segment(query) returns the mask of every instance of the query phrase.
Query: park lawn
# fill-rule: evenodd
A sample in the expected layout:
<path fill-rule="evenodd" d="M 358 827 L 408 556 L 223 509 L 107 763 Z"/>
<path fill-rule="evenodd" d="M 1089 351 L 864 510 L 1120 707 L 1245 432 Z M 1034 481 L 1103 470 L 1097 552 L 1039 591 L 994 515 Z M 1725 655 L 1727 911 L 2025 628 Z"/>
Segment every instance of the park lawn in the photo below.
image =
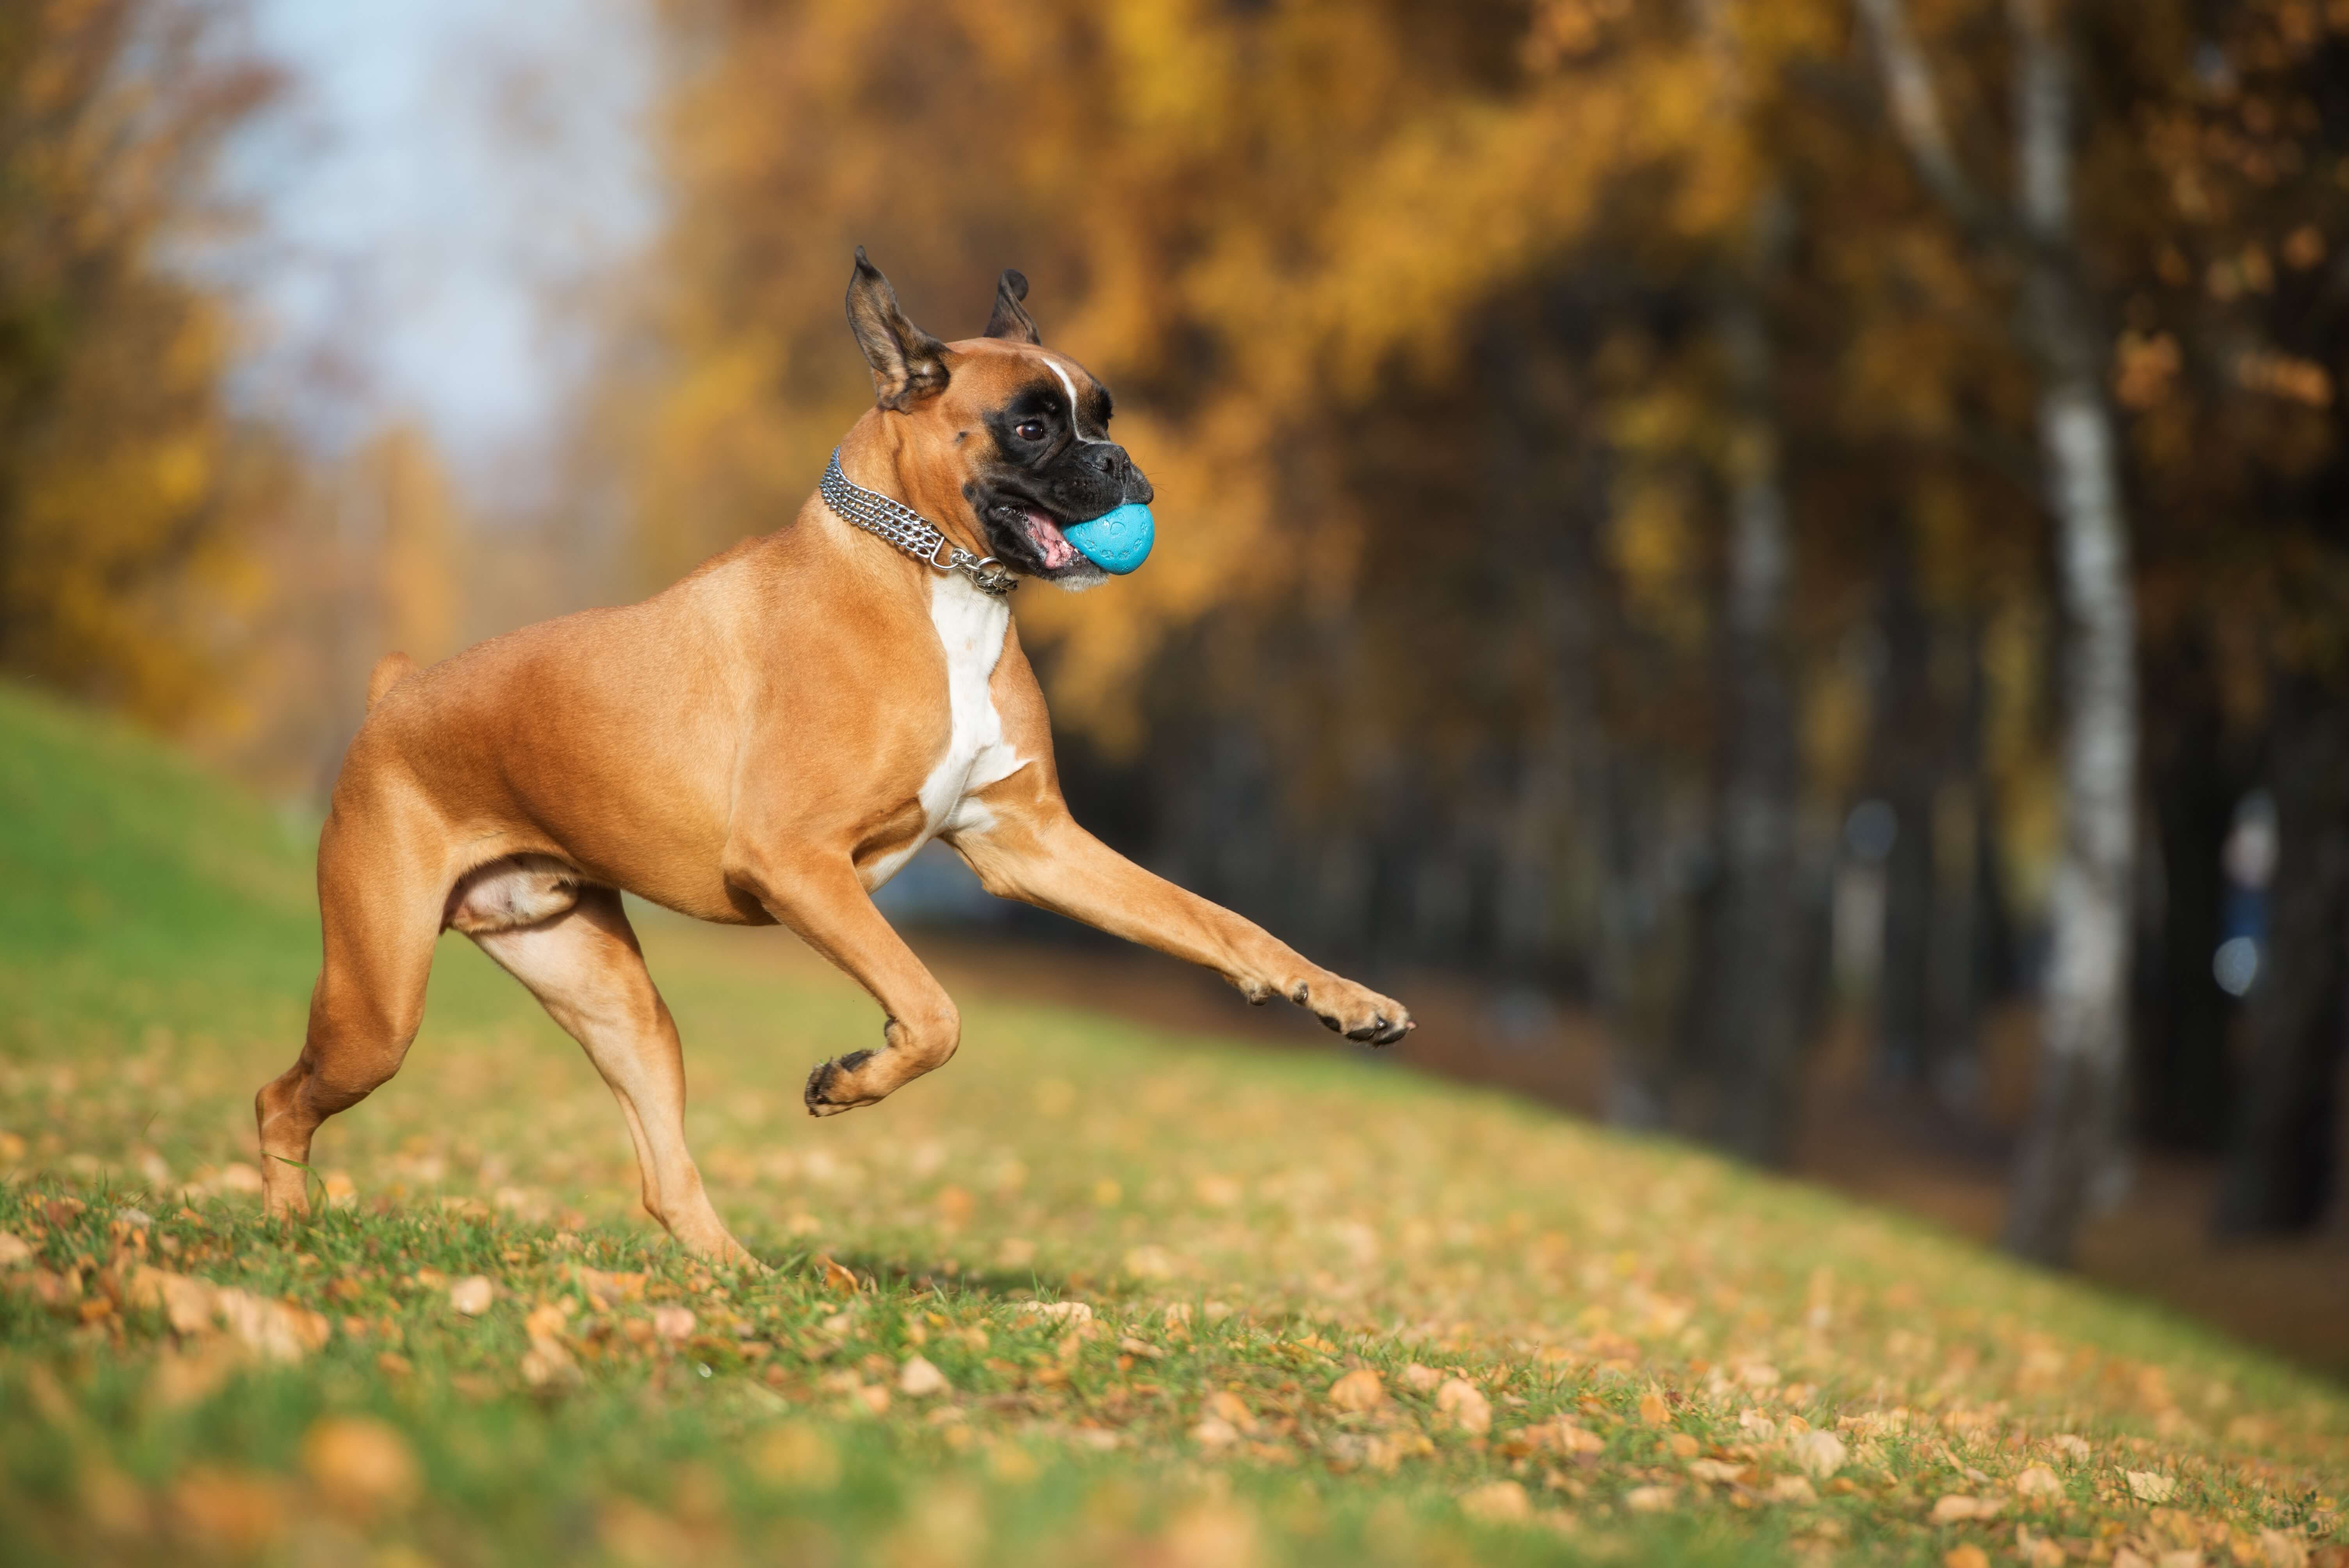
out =
<path fill-rule="evenodd" d="M 812 1122 L 797 1102 L 810 1064 L 874 1040 L 873 1005 L 784 937 L 643 919 L 647 952 L 688 1039 L 691 1135 L 718 1209 L 771 1270 L 716 1273 L 685 1258 L 640 1216 L 621 1119 L 585 1057 L 462 940 L 446 942 L 425 1028 L 402 1075 L 318 1139 L 316 1220 L 279 1229 L 259 1218 L 249 1099 L 295 1053 L 316 944 L 306 870 L 310 833 L 109 722 L 0 687 L 0 1559 L 10 1563 L 698 1563 L 1866 1562 L 2349 1563 L 2338 1503 L 2349 1478 L 2349 1400 L 2337 1387 L 2155 1311 L 2027 1271 L 1919 1226 L 1695 1154 L 1382 1067 L 1367 1053 L 1265 1054 L 1047 1007 L 969 1002 L 962 1058 L 876 1109 Z"/>

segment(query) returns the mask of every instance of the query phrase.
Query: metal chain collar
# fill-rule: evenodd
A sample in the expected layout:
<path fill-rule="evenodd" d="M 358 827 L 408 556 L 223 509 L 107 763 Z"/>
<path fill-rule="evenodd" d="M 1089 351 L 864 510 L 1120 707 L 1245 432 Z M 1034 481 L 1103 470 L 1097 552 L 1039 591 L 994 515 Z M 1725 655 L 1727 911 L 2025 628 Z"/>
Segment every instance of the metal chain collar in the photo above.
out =
<path fill-rule="evenodd" d="M 844 478 L 836 448 L 820 485 L 820 494 L 830 508 L 843 520 L 875 535 L 905 554 L 939 571 L 958 571 L 981 591 L 1000 597 L 1017 587 L 1019 580 L 993 557 L 978 557 L 952 542 L 939 529 L 911 509 L 888 497 L 857 485 Z"/>

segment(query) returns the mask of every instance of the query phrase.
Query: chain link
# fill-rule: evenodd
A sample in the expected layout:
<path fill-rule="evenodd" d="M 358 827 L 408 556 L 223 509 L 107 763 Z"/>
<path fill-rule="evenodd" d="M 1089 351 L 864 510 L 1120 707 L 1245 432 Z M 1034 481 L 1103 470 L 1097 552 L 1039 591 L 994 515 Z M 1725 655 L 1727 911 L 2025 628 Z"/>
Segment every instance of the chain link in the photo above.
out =
<path fill-rule="evenodd" d="M 870 531 L 904 553 L 937 570 L 959 572 L 983 592 L 1000 596 L 1018 587 L 1019 579 L 993 557 L 978 557 L 954 544 L 942 531 L 918 513 L 893 499 L 857 485 L 844 478 L 836 449 L 821 482 L 820 493 L 829 507 L 844 521 Z"/>

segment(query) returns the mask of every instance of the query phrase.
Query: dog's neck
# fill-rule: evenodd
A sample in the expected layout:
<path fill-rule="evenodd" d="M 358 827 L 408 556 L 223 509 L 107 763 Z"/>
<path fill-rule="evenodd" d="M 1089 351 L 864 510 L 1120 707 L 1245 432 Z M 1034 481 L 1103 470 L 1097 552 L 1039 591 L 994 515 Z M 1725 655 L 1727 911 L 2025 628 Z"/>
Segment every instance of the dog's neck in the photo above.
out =
<path fill-rule="evenodd" d="M 943 480 L 936 476 L 951 473 L 951 465 L 921 462 L 918 442 L 912 435 L 906 416 L 876 407 L 863 415 L 842 439 L 837 452 L 843 472 L 853 483 L 898 501 L 918 513 L 955 544 L 980 557 L 988 555 L 985 540 L 970 507 L 950 478 Z"/>

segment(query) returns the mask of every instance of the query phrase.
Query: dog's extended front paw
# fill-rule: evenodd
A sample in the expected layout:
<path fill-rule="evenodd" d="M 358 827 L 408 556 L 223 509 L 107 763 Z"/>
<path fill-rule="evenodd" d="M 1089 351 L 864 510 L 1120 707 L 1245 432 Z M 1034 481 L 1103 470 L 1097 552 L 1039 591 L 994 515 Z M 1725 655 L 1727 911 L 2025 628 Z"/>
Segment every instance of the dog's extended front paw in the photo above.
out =
<path fill-rule="evenodd" d="M 825 1061 L 811 1070 L 802 1099 L 811 1115 L 820 1117 L 833 1115 L 874 1102 L 875 1098 L 859 1093 L 855 1086 L 855 1072 L 874 1054 L 869 1049 L 852 1052 L 837 1059 Z"/>
<path fill-rule="evenodd" d="M 1299 981 L 1290 992 L 1291 999 L 1312 1011 L 1328 1027 L 1350 1039 L 1380 1047 L 1392 1044 L 1416 1026 L 1403 1005 L 1334 975 L 1319 982 Z"/>

